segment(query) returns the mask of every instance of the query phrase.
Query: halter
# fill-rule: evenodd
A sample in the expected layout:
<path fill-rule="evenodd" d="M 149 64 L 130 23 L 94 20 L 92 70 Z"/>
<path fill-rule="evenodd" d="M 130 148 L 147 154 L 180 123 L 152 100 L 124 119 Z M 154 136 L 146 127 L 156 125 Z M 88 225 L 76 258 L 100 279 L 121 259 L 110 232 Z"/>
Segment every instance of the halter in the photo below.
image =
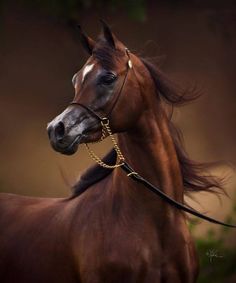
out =
<path fill-rule="evenodd" d="M 106 136 L 108 134 L 113 144 L 115 150 L 117 154 L 117 160 L 116 164 L 112 165 L 109 165 L 102 161 L 89 146 L 86 142 L 85 146 L 88 151 L 89 154 L 92 159 L 101 166 L 105 168 L 112 169 L 117 168 L 123 165 L 125 159 L 113 135 L 109 124 L 110 124 L 109 118 L 119 99 L 121 95 L 127 79 L 129 71 L 133 67 L 128 48 L 125 48 L 125 52 L 128 57 L 127 67 L 124 79 L 123 80 L 122 84 L 118 93 L 116 96 L 112 105 L 106 116 L 102 117 L 91 108 L 90 107 L 83 104 L 82 103 L 73 101 L 70 105 L 76 105 L 80 106 L 97 118 L 101 122 L 102 130 L 102 135 L 99 141 L 92 143 L 97 143 L 102 141 Z"/>
<path fill-rule="evenodd" d="M 85 109 L 99 120 L 100 120 L 102 128 L 102 136 L 98 142 L 102 141 L 106 136 L 108 134 L 114 146 L 114 149 L 117 155 L 117 160 L 116 164 L 112 165 L 108 165 L 103 161 L 92 151 L 87 143 L 85 145 L 92 159 L 101 166 L 108 169 L 112 169 L 120 167 L 127 175 L 129 177 L 135 181 L 144 185 L 146 188 L 160 197 L 165 201 L 176 208 L 212 223 L 232 228 L 236 228 L 236 225 L 225 223 L 223 222 L 202 214 L 199 212 L 173 199 L 162 191 L 161 189 L 155 186 L 148 181 L 133 170 L 131 166 L 126 162 L 124 157 L 114 137 L 110 127 L 108 118 L 111 114 L 119 99 L 125 85 L 129 71 L 129 70 L 133 68 L 131 59 L 130 58 L 129 49 L 125 48 L 126 55 L 128 56 L 127 68 L 125 76 L 120 89 L 110 109 L 107 114 L 107 117 L 102 117 L 89 107 L 85 105 L 78 102 L 73 101 L 70 105 L 78 105 Z M 134 71 L 135 77 L 136 75 Z"/>

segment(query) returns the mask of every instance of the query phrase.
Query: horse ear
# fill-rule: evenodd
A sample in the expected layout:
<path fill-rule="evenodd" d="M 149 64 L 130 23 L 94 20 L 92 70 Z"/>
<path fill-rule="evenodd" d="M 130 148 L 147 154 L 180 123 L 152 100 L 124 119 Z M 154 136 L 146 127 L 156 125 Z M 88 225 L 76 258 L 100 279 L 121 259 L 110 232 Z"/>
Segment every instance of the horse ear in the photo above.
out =
<path fill-rule="evenodd" d="M 107 23 L 101 19 L 100 20 L 100 21 L 102 25 L 103 31 L 103 35 L 105 39 L 109 44 L 112 48 L 116 48 L 115 43 L 115 38 L 111 31 L 111 30 Z"/>
<path fill-rule="evenodd" d="M 80 25 L 77 25 L 77 29 L 78 27 L 80 37 L 81 43 L 85 50 L 91 55 L 92 55 L 92 52 L 95 45 L 95 41 L 86 35 L 83 31 Z"/>

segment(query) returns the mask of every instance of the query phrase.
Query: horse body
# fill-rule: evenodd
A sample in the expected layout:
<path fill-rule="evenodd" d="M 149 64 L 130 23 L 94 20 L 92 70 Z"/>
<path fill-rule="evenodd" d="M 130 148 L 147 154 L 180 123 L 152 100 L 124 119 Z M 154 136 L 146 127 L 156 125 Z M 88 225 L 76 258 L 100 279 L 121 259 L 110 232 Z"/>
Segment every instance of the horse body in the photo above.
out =
<path fill-rule="evenodd" d="M 73 208 L 71 204 L 65 202 L 61 199 L 45 199 L 22 197 L 14 195 L 0 194 L 0 225 L 1 229 L 0 238 L 0 280 L 2 283 L 27 282 L 72 282 L 77 282 L 77 275 L 74 268 L 70 245 L 70 239 L 69 226 Z"/>
<path fill-rule="evenodd" d="M 193 282 L 196 274 L 196 266 L 195 255 L 192 251 L 193 247 L 188 234 L 183 234 L 183 224 L 180 220 L 174 221 L 176 217 L 172 215 L 173 221 L 169 223 L 163 223 L 161 216 L 156 214 L 157 208 L 160 203 L 152 201 L 152 204 L 148 200 L 153 196 L 140 193 L 138 198 L 132 191 L 144 189 L 135 187 L 131 184 L 122 186 L 122 179 L 119 180 L 119 191 L 113 193 L 110 189 L 115 176 L 107 178 L 104 182 L 105 187 L 97 186 L 92 187 L 81 196 L 81 206 L 78 207 L 78 216 L 82 212 L 82 217 L 77 220 L 78 224 L 74 226 L 74 246 L 73 250 L 77 250 L 77 254 L 78 266 L 80 271 L 81 281 L 86 283 L 95 282 L 187 282 Z M 162 238 L 165 230 L 172 233 Z M 130 189 L 131 194 L 127 197 L 126 189 Z M 128 177 L 124 174 L 123 179 Z M 139 198 L 143 195 L 143 199 Z"/>
<path fill-rule="evenodd" d="M 186 226 L 184 215 L 158 199 L 153 197 L 152 193 L 130 180 L 122 170 L 116 169 L 106 178 L 92 186 L 79 197 L 70 199 L 44 199 L 30 198 L 7 195 L 1 199 L 0 227 L 3 232 L 0 237 L 0 254 L 2 258 L 0 268 L 2 278 L 1 282 L 69 282 L 97 283 L 104 282 L 157 282 L 194 282 L 197 266 L 192 242 Z M 136 143 L 132 134 L 120 134 L 118 138 L 120 147 L 130 162 L 135 164 L 141 174 L 164 189 L 169 188 L 168 194 L 181 198 L 181 193 L 178 197 L 174 188 L 180 182 L 176 157 L 168 158 L 170 149 L 173 145 L 168 132 L 151 129 L 157 125 L 141 121 L 135 132 Z M 137 137 L 137 131 L 143 137 L 144 131 L 151 131 L 149 138 L 152 142 Z M 165 163 L 158 162 L 158 158 L 165 159 Z M 145 167 L 146 158 L 151 166 Z"/>
<path fill-rule="evenodd" d="M 82 216 L 79 221 L 75 235 L 80 234 L 74 247 L 81 247 L 78 251 L 78 257 L 81 280 L 86 283 L 99 282 L 186 282 L 190 283 L 195 281 L 198 270 L 198 263 L 193 243 L 186 225 L 185 215 L 169 206 L 161 200 L 154 198 L 152 193 L 145 190 L 142 185 L 138 185 L 128 178 L 124 172 L 117 168 L 101 184 L 93 186 L 80 196 L 82 211 L 77 213 Z M 162 188 L 166 193 L 179 201 L 183 201 L 183 184 L 174 144 L 168 126 L 168 119 L 162 109 L 163 105 L 156 103 L 156 95 L 152 86 L 146 85 L 143 95 L 150 94 L 146 99 L 146 113 L 137 119 L 136 125 L 129 131 L 118 134 L 119 146 L 129 164 L 140 174 L 156 185 Z M 127 117 L 119 117 L 119 121 Z"/>
<path fill-rule="evenodd" d="M 140 193 L 138 198 L 131 190 L 144 190 L 134 186 L 131 180 L 129 185 L 122 186 L 126 175 L 118 177 L 115 172 L 97 184 L 93 186 L 78 198 L 70 199 L 42 199 L 22 197 L 2 194 L 0 199 L 1 209 L 0 225 L 1 229 L 0 242 L 0 271 L 2 283 L 27 282 L 45 283 L 50 282 L 72 283 L 77 282 L 112 282 L 194 282 L 187 279 L 191 270 L 190 266 L 191 262 L 185 260 L 190 257 L 188 240 L 182 234 L 181 223 L 176 222 L 171 224 L 172 228 L 172 236 L 165 239 L 160 238 L 161 233 L 159 231 L 167 228 L 150 207 L 149 198 L 153 203 L 152 205 L 155 209 L 158 203 L 153 202 L 153 197 Z M 117 177 L 120 185 L 117 192 L 110 190 L 112 184 Z M 177 239 L 183 241 L 185 248 L 181 244 L 176 250 Z M 181 276 L 179 272 L 179 262 L 181 258 Z M 127 199 L 127 187 L 131 192 Z"/>

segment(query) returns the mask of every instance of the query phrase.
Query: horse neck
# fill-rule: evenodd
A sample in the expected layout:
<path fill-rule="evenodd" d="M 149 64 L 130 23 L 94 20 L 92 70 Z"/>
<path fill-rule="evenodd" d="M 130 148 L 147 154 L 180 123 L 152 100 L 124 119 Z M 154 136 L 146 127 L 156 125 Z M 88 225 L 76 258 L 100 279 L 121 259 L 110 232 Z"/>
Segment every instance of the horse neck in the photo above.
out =
<path fill-rule="evenodd" d="M 124 133 L 118 134 L 118 144 L 126 160 L 136 172 L 153 184 L 157 186 L 171 197 L 178 201 L 183 202 L 183 186 L 180 168 L 173 140 L 168 126 L 169 122 L 162 105 L 160 101 L 157 100 L 157 97 L 153 97 L 149 102 L 148 110 L 144 112 L 137 123 L 134 128 Z M 146 188 L 132 190 L 142 198 L 142 190 L 145 194 Z M 118 173 L 116 176 L 117 180 L 119 181 L 122 173 Z M 137 183 L 132 182 L 132 186 L 137 188 Z"/>

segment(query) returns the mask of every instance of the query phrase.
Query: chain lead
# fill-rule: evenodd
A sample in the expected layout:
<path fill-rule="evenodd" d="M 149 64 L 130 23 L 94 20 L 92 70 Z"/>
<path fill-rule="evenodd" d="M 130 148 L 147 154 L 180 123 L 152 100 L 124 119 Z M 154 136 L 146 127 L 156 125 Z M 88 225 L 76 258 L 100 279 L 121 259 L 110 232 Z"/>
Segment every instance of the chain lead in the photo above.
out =
<path fill-rule="evenodd" d="M 125 159 L 114 137 L 110 128 L 108 118 L 104 117 L 101 122 L 102 128 L 102 134 L 101 139 L 97 142 L 101 142 L 106 136 L 107 133 L 113 144 L 115 150 L 117 154 L 117 163 L 113 165 L 110 165 L 103 162 L 100 157 L 97 156 L 94 151 L 90 149 L 89 145 L 86 142 L 85 146 L 91 158 L 98 164 L 102 167 L 106 168 L 111 169 L 117 168 L 123 165 Z"/>

